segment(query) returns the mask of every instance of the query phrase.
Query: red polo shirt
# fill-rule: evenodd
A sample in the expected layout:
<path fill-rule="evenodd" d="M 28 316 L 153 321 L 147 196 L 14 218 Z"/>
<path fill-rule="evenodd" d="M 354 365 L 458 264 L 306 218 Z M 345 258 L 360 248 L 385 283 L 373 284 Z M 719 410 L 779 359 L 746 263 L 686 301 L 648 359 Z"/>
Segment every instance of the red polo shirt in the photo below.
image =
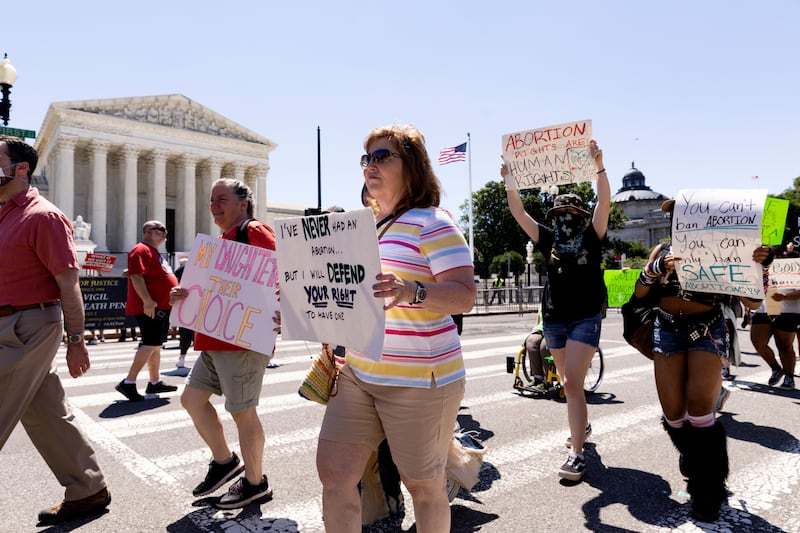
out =
<path fill-rule="evenodd" d="M 74 243 L 72 224 L 56 206 L 41 196 L 35 187 L 31 187 L 5 203 L 0 210 L 0 305 L 25 305 L 46 302 L 60 299 L 60 292 L 54 276 L 70 268 L 79 269 Z"/>
<path fill-rule="evenodd" d="M 178 285 L 178 281 L 169 265 L 156 248 L 144 243 L 140 242 L 129 251 L 128 258 L 128 275 L 142 275 L 148 292 L 152 299 L 156 301 L 156 307 L 161 310 L 170 310 L 169 294 L 171 288 Z M 132 279 L 128 278 L 128 296 L 126 306 L 126 315 L 138 315 L 144 313 L 143 302 L 134 289 Z"/>

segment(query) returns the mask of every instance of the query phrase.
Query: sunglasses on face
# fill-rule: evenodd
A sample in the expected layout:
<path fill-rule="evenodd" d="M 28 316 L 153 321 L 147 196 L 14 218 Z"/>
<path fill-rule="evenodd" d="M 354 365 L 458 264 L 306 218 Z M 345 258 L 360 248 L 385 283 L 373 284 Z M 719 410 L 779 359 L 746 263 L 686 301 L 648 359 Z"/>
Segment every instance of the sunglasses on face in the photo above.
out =
<path fill-rule="evenodd" d="M 166 227 L 162 226 L 155 226 L 157 227 L 152 227 L 148 229 L 153 230 L 161 232 L 166 232 Z"/>
<path fill-rule="evenodd" d="M 362 168 L 365 168 L 371 164 L 381 164 L 391 157 L 400 158 L 400 155 L 391 151 L 387 149 L 378 149 L 369 154 L 365 154 L 361 156 L 360 164 Z"/>

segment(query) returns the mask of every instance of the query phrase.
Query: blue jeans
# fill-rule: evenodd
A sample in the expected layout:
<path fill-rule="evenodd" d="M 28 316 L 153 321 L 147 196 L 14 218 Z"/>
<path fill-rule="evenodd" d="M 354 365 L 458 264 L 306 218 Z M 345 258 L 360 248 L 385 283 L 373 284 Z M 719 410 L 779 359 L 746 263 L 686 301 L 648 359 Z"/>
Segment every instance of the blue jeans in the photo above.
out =
<path fill-rule="evenodd" d="M 544 321 L 543 326 L 543 333 L 549 349 L 561 349 L 565 347 L 568 339 L 595 347 L 599 346 L 602 319 L 601 312 L 593 316 L 568 323 Z"/>
<path fill-rule="evenodd" d="M 670 327 L 669 323 L 664 323 L 661 316 L 657 316 L 654 322 L 653 337 L 653 351 L 667 356 L 674 354 L 687 353 L 691 351 L 703 351 L 716 354 L 723 357 L 727 356 L 729 339 L 724 317 L 720 315 L 717 319 L 708 324 L 708 332 L 695 340 L 691 339 L 686 329 Z"/>

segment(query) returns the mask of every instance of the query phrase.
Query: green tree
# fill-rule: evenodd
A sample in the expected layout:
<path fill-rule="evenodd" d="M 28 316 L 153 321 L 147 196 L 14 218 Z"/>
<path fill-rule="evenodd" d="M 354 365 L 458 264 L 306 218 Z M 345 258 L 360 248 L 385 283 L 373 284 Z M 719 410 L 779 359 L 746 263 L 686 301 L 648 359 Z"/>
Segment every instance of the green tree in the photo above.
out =
<path fill-rule="evenodd" d="M 508 252 L 517 252 L 524 259 L 526 252 L 526 244 L 530 240 L 515 221 L 508 207 L 504 183 L 499 181 L 490 181 L 482 188 L 473 192 L 473 229 L 476 273 L 486 278 L 492 271 L 490 267 L 492 259 Z M 548 192 L 537 189 L 520 190 L 520 196 L 527 212 L 537 221 L 544 221 L 547 210 L 552 207 L 554 196 Z M 579 195 L 591 211 L 597 200 L 590 182 L 560 186 L 559 194 L 573 193 Z M 612 204 L 609 220 L 609 229 L 621 227 L 625 216 Z M 468 207 L 465 203 L 460 206 L 462 214 L 460 221 L 464 234 L 468 235 L 469 218 Z M 542 262 L 541 254 L 537 251 L 534 255 L 534 263 L 538 268 Z"/>
<path fill-rule="evenodd" d="M 524 273 L 526 262 L 522 255 L 515 251 L 510 251 L 494 257 L 491 261 L 489 267 L 489 272 L 499 274 L 501 277 L 514 276 L 516 280 L 518 276 Z"/>

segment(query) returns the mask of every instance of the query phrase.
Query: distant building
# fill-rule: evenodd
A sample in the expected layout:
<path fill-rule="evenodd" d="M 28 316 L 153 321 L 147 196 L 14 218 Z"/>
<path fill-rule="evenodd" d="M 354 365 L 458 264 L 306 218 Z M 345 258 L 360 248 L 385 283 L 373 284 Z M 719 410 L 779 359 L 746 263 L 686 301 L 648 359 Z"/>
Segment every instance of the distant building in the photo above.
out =
<path fill-rule="evenodd" d="M 646 185 L 644 173 L 636 169 L 633 162 L 631 168 L 623 177 L 622 186 L 617 193 L 611 197 L 611 202 L 617 206 L 628 219 L 622 229 L 609 231 L 609 238 L 632 242 L 638 241 L 648 250 L 669 237 L 670 233 L 670 221 L 668 216 L 660 210 L 662 204 L 668 197 L 652 190 Z"/>
<path fill-rule="evenodd" d="M 236 178 L 254 190 L 256 217 L 273 225 L 275 217 L 303 215 L 303 207 L 267 203 L 270 153 L 278 146 L 270 140 L 180 94 L 167 95 L 51 103 L 35 144 L 40 156 L 37 174 L 32 181 L 46 197 L 58 205 L 70 220 L 81 214 L 92 226 L 92 239 L 100 252 L 123 256 L 141 237 L 141 226 L 147 220 L 156 219 L 165 223 L 169 231 L 166 249 L 168 253 L 188 253 L 197 233 L 219 234 L 208 207 L 211 184 L 219 178 Z"/>

